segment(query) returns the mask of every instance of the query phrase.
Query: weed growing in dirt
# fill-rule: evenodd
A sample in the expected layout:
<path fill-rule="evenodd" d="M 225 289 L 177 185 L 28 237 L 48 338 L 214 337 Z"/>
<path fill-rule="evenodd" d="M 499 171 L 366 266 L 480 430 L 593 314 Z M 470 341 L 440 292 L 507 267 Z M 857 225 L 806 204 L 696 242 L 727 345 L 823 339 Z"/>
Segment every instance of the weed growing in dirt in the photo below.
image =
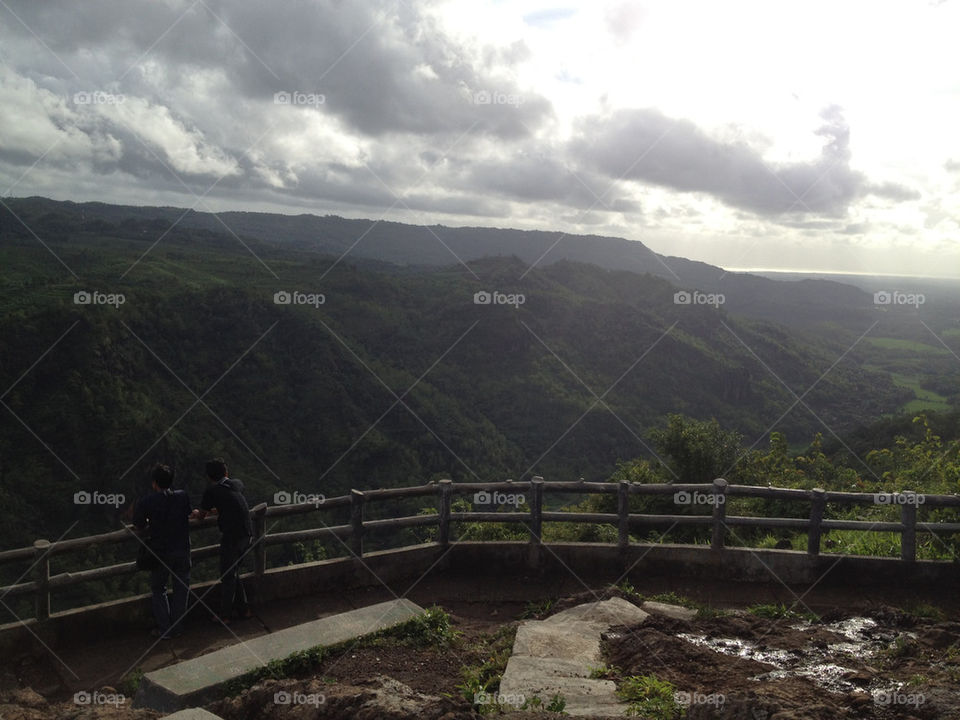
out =
<path fill-rule="evenodd" d="M 622 671 L 618 668 L 614 666 L 609 666 L 603 663 L 602 665 L 591 669 L 589 677 L 593 679 L 614 679 L 622 675 Z"/>
<path fill-rule="evenodd" d="M 915 618 L 922 619 L 927 619 L 939 622 L 946 620 L 946 616 L 942 609 L 931 604 L 922 602 L 904 607 L 905 612 Z"/>
<path fill-rule="evenodd" d="M 484 696 L 498 689 L 501 678 L 512 651 L 517 628 L 514 624 L 501 627 L 495 634 L 482 636 L 481 646 L 476 649 L 484 654 L 485 658 L 481 663 L 462 667 L 461 672 L 464 681 L 456 687 L 467 701 L 473 704 L 479 713 L 483 714 L 498 711 L 498 703 L 475 704 L 476 698 Z"/>
<path fill-rule="evenodd" d="M 559 693 L 553 695 L 545 708 L 548 712 L 565 714 L 565 708 L 566 702 L 564 697 Z"/>
<path fill-rule="evenodd" d="M 539 602 L 529 601 L 520 616 L 520 619 L 541 619 L 549 614 L 556 604 L 557 600 L 554 598 L 549 598 Z"/>
<path fill-rule="evenodd" d="M 132 697 L 136 695 L 145 673 L 141 667 L 137 667 L 122 678 L 118 686 L 118 691 L 126 697 Z M 0 720 L 2 720 L 2 716 L 0 716 Z"/>
<path fill-rule="evenodd" d="M 617 691 L 618 696 L 629 703 L 628 714 L 642 717 L 648 720 L 678 720 L 684 716 L 683 708 L 675 701 L 675 686 L 668 681 L 662 680 L 655 675 L 631 676 L 623 680 Z"/>
<path fill-rule="evenodd" d="M 895 664 L 896 660 L 914 655 L 917 648 L 915 641 L 905 634 L 901 634 L 895 640 L 892 645 L 879 653 L 886 665 Z"/>
<path fill-rule="evenodd" d="M 565 709 L 566 703 L 566 699 L 558 693 L 553 695 L 548 703 L 544 703 L 543 699 L 539 695 L 535 695 L 524 702 L 520 709 L 538 712 L 542 711 L 566 715 Z"/>
<path fill-rule="evenodd" d="M 428 609 L 425 613 L 394 627 L 379 632 L 371 637 L 374 642 L 393 640 L 405 645 L 412 645 L 420 647 L 432 646 L 442 648 L 453 646 L 462 634 L 452 628 L 451 620 L 449 614 L 439 607 L 435 606 Z"/>
<path fill-rule="evenodd" d="M 799 619 L 811 622 L 819 622 L 819 618 L 815 613 L 809 612 L 798 612 L 780 602 L 776 604 L 756 604 L 747 608 L 747 612 L 761 618 L 772 619 Z"/>
<path fill-rule="evenodd" d="M 653 595 L 646 599 L 656 602 L 675 605 L 692 609 L 698 609 L 698 603 L 671 591 Z"/>

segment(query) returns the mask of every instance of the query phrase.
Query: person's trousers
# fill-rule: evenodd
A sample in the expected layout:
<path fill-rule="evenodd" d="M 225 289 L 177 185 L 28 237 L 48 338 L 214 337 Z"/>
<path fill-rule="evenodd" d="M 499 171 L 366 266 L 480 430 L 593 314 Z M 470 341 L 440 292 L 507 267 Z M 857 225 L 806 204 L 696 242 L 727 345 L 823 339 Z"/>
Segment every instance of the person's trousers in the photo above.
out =
<path fill-rule="evenodd" d="M 161 566 L 151 571 L 152 607 L 158 630 L 162 635 L 182 631 L 182 621 L 185 614 L 189 590 L 191 564 L 189 556 L 177 557 L 161 556 Z M 173 580 L 172 585 L 172 599 L 167 595 L 167 583 L 172 575 Z"/>
<path fill-rule="evenodd" d="M 246 611 L 248 604 L 244 587 L 240 578 L 241 566 L 245 555 L 250 547 L 251 539 L 248 535 L 234 538 L 222 536 L 220 546 L 221 599 L 220 612 L 221 617 L 229 618 L 234 612 L 241 613 Z"/>

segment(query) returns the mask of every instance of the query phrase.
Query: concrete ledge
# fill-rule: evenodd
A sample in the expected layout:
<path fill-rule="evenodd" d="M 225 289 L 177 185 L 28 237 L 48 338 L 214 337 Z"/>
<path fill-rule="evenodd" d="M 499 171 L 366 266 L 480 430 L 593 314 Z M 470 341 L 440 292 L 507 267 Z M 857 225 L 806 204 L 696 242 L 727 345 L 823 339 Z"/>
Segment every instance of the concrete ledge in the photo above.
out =
<path fill-rule="evenodd" d="M 424 610 L 409 600 L 401 599 L 378 604 L 323 618 L 261 636 L 188 660 L 148 673 L 144 676 L 134 701 L 134 706 L 170 712 L 191 705 L 202 705 L 218 698 L 224 685 L 272 661 L 284 659 L 297 652 L 320 646 L 328 646 L 361 637 L 396 625 L 422 614 Z"/>
<path fill-rule="evenodd" d="M 960 586 L 960 573 L 957 563 L 938 561 L 904 562 L 896 558 L 880 558 L 826 554 L 811 556 L 799 551 L 732 548 L 714 551 L 707 546 L 634 544 L 622 551 L 615 545 L 595 543 L 562 543 L 545 545 L 533 553 L 529 542 L 458 542 L 445 549 L 434 543 L 365 554 L 362 561 L 348 557 L 268 570 L 260 583 L 250 574 L 244 575 L 256 603 L 315 594 L 334 586 L 344 588 L 379 587 L 381 579 L 388 584 L 427 573 L 435 577 L 450 569 L 468 569 L 474 573 L 496 576 L 501 584 L 505 577 L 530 575 L 531 570 L 547 575 L 575 573 L 582 577 L 616 581 L 628 570 L 635 577 L 656 576 L 736 582 L 768 582 L 807 586 L 823 578 L 817 586 L 878 587 L 926 586 L 941 592 Z M 34 634 L 48 647 L 54 650 L 62 639 L 95 641 L 108 628 L 113 633 L 143 629 L 151 620 L 149 596 L 143 595 L 53 614 L 44 624 L 29 620 L 0 627 L 0 657 L 16 657 L 39 647 Z M 202 583 L 191 588 L 201 593 L 213 583 Z"/>
<path fill-rule="evenodd" d="M 304 596 L 327 590 L 333 585 L 346 589 L 381 586 L 379 578 L 388 583 L 418 576 L 436 564 L 443 552 L 437 544 L 426 544 L 399 549 L 368 553 L 363 556 L 363 565 L 353 557 L 339 558 L 268 570 L 260 583 L 252 572 L 241 575 L 254 603 L 266 603 L 272 600 Z M 55 649 L 63 639 L 95 642 L 108 627 L 111 633 L 145 631 L 153 622 L 149 593 L 86 607 L 53 613 L 47 622 L 38 623 L 35 619 L 0 625 L 0 657 L 19 656 L 37 644 L 37 637 L 50 649 Z M 191 611 L 195 606 L 195 600 L 218 582 L 191 583 Z M 205 603 L 215 605 L 219 596 L 216 590 L 206 596 Z"/>

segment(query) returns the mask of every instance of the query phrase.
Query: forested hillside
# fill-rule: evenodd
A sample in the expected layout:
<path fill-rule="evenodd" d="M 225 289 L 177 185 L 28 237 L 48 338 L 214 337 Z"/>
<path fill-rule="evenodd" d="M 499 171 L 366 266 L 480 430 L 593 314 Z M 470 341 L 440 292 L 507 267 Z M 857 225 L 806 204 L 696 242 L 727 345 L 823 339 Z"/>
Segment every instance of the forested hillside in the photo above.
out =
<path fill-rule="evenodd" d="M 721 306 L 675 303 L 678 287 L 660 277 L 564 261 L 533 269 L 516 257 L 487 258 L 462 265 L 407 270 L 209 229 L 192 229 L 141 217 L 89 220 L 79 224 L 57 214 L 32 217 L 28 228 L 8 213 L 0 225 L 0 335 L 0 383 L 4 407 L 0 419 L 0 498 L 9 519 L 0 529 L 0 548 L 26 544 L 57 527 L 73 534 L 115 527 L 124 507 L 76 506 L 73 495 L 80 490 L 122 493 L 127 504 L 144 489 L 146 471 L 158 459 L 172 464 L 196 500 L 202 488 L 201 461 L 212 455 L 226 455 L 233 474 L 247 481 L 251 502 L 270 500 L 277 489 L 336 494 L 347 488 L 412 484 L 438 478 L 606 479 L 620 461 L 650 455 L 650 431 L 672 413 L 716 421 L 754 443 L 778 429 L 798 448 L 822 431 L 829 440 L 895 411 L 913 395 L 885 373 L 853 363 L 832 340 L 803 337 L 776 324 L 743 318 Z"/>

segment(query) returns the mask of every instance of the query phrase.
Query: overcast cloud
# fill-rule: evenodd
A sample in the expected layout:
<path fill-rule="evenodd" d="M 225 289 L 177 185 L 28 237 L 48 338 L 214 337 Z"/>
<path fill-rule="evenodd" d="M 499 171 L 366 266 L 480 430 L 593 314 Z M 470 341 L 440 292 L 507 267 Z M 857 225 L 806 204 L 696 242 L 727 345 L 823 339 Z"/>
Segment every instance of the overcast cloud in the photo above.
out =
<path fill-rule="evenodd" d="M 808 249 L 807 268 L 935 273 L 958 267 L 957 138 L 943 112 L 960 108 L 960 89 L 950 79 L 949 52 L 936 33 L 958 15 L 954 3 L 919 7 L 906 3 L 873 14 L 871 40 L 858 40 L 857 17 L 808 3 L 794 21 L 831 34 L 849 30 L 847 53 L 823 52 L 803 58 L 759 5 L 744 2 L 718 17 L 707 3 L 680 3 L 678 10 L 641 2 L 577 3 L 346 2 L 321 0 L 270 4 L 248 0 L 103 0 L 92 2 L 5 0 L 0 3 L 0 191 L 7 195 L 192 206 L 206 193 L 201 209 L 254 209 L 454 224 L 481 224 L 623 235 L 659 250 L 729 266 L 775 266 L 783 244 Z M 898 66 L 881 53 L 885 30 L 892 36 L 906 19 L 915 24 Z M 904 266 L 902 235 L 916 232 L 910 265 Z M 714 28 L 711 36 L 688 22 L 693 15 Z M 925 74 L 903 67 L 917 54 Z M 904 124 L 908 117 L 924 119 L 922 128 Z"/>

